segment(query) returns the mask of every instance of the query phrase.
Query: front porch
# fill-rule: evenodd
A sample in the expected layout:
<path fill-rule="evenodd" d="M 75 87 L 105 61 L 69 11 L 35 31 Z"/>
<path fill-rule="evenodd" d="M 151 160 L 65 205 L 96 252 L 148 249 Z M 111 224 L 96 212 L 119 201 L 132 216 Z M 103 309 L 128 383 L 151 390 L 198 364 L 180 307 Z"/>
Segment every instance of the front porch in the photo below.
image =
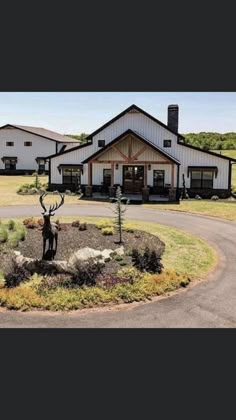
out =
<path fill-rule="evenodd" d="M 134 204 L 142 204 L 143 202 L 143 196 L 144 195 L 135 193 L 136 194 L 125 194 L 125 196 L 129 201 L 129 203 Z M 166 197 L 160 195 L 154 194 L 150 194 L 149 197 L 149 203 L 166 202 L 164 203 L 169 202 L 169 198 L 168 196 Z M 110 201 L 110 200 L 115 197 L 110 197 L 109 194 L 97 192 L 95 192 L 92 194 L 92 198 L 95 200 L 100 201 L 98 200 L 105 201 Z"/>
<path fill-rule="evenodd" d="M 85 189 L 85 195 L 104 198 L 104 193 L 110 198 L 115 196 L 117 186 L 121 187 L 123 195 L 136 202 L 156 201 L 176 201 L 176 193 L 178 186 L 178 172 L 179 162 L 156 145 L 152 143 L 138 134 L 130 130 L 124 133 L 83 162 L 87 167 L 87 177 L 88 183 Z"/>

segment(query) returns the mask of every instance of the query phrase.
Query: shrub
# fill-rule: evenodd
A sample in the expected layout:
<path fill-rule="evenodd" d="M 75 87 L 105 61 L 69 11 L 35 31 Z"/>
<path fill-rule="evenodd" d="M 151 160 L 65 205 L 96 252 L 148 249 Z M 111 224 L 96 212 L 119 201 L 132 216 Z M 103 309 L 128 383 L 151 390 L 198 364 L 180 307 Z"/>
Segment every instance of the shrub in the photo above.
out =
<path fill-rule="evenodd" d="M 99 229 L 102 229 L 108 227 L 112 227 L 112 221 L 108 220 L 104 220 L 100 221 L 96 223 L 96 227 Z"/>
<path fill-rule="evenodd" d="M 42 218 L 41 218 L 37 220 L 37 224 L 41 227 L 43 227 L 44 223 L 44 219 Z"/>
<path fill-rule="evenodd" d="M 123 231 L 127 232 L 132 233 L 134 232 L 134 228 L 130 224 L 126 223 L 125 225 L 124 223 L 123 230 Z"/>
<path fill-rule="evenodd" d="M 22 282 L 27 280 L 30 278 L 30 274 L 24 267 L 20 266 L 18 266 L 15 260 L 12 260 L 12 264 L 10 269 L 11 270 L 6 273 L 5 274 L 5 286 L 8 288 L 16 287 L 17 286 Z"/>
<path fill-rule="evenodd" d="M 14 220 L 9 220 L 7 225 L 9 230 L 15 230 L 16 224 Z"/>
<path fill-rule="evenodd" d="M 130 282 L 130 278 L 123 276 L 115 276 L 111 274 L 106 274 L 99 279 L 98 284 L 106 288 L 110 288 L 120 283 L 128 283 Z"/>
<path fill-rule="evenodd" d="M 70 275 L 68 274 L 58 274 L 56 275 L 48 276 L 44 278 L 34 286 L 34 288 L 37 292 L 42 293 L 43 293 L 47 290 L 55 290 L 59 287 L 61 287 L 68 288 L 72 286 L 72 279 Z"/>
<path fill-rule="evenodd" d="M 83 231 L 87 230 L 87 223 L 86 222 L 84 223 L 80 223 L 79 227 L 79 231 Z"/>
<path fill-rule="evenodd" d="M 79 227 L 80 225 L 80 221 L 78 220 L 74 221 L 73 221 L 71 225 L 73 227 Z"/>
<path fill-rule="evenodd" d="M 82 285 L 95 285 L 97 277 L 102 273 L 102 269 L 103 265 L 99 262 L 92 258 L 90 258 L 86 261 L 79 261 L 75 266 L 75 271 L 72 276 L 72 282 L 77 285 L 81 286 Z"/>
<path fill-rule="evenodd" d="M 131 283 L 137 280 L 140 280 L 143 276 L 143 275 L 139 270 L 134 267 L 130 266 L 123 268 L 118 271 L 117 274 L 118 277 L 127 278 L 128 278 Z"/>
<path fill-rule="evenodd" d="M 4 243 L 7 242 L 8 238 L 8 232 L 5 226 L 4 225 L 0 225 L 0 243 Z"/>
<path fill-rule="evenodd" d="M 119 255 L 117 255 L 116 257 L 115 255 L 115 260 L 118 261 L 122 261 L 123 259 L 123 257 Z"/>
<path fill-rule="evenodd" d="M 28 229 L 33 229 L 38 227 L 38 225 L 36 221 L 35 221 L 33 217 L 29 218 L 28 218 L 23 221 L 23 223 L 26 227 Z"/>
<path fill-rule="evenodd" d="M 106 228 L 102 228 L 102 235 L 108 236 L 113 235 L 114 235 L 114 228 L 112 227 L 104 227 Z"/>
<path fill-rule="evenodd" d="M 153 249 L 146 247 L 143 253 L 134 248 L 132 251 L 132 261 L 135 267 L 139 269 L 140 271 L 152 273 L 161 273 L 163 266 L 161 262 L 161 258 L 159 254 Z"/>

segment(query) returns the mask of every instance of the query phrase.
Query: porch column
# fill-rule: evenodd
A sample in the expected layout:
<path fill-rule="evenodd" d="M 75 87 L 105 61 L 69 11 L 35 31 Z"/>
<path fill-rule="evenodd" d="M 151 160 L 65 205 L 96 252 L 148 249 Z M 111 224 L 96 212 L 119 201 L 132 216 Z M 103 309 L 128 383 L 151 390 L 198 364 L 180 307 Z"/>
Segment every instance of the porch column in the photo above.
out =
<path fill-rule="evenodd" d="M 115 164 L 113 163 L 111 163 L 111 187 L 115 186 L 114 185 L 114 172 Z"/>
<path fill-rule="evenodd" d="M 109 188 L 109 196 L 113 198 L 115 195 L 114 179 L 114 173 L 115 163 L 111 163 L 111 184 Z"/>
<path fill-rule="evenodd" d="M 145 163 L 144 170 L 144 188 L 147 188 L 147 169 L 148 165 L 146 164 Z"/>
<path fill-rule="evenodd" d="M 176 201 L 176 188 L 174 186 L 174 170 L 175 166 L 173 162 L 171 165 L 171 186 L 169 190 L 169 201 L 174 201 L 172 202 Z"/>
<path fill-rule="evenodd" d="M 88 164 L 88 186 L 92 186 L 92 164 L 90 161 Z"/>
<path fill-rule="evenodd" d="M 171 189 L 175 188 L 174 187 L 174 165 L 172 162 L 171 169 Z"/>
<path fill-rule="evenodd" d="M 91 197 L 92 195 L 92 162 L 89 162 L 88 165 L 88 185 L 85 186 L 85 196 L 87 197 Z"/>
<path fill-rule="evenodd" d="M 144 202 L 148 202 L 149 200 L 149 188 L 147 186 L 147 170 L 148 166 L 146 163 L 144 166 L 144 187 L 142 189 L 142 201 Z"/>

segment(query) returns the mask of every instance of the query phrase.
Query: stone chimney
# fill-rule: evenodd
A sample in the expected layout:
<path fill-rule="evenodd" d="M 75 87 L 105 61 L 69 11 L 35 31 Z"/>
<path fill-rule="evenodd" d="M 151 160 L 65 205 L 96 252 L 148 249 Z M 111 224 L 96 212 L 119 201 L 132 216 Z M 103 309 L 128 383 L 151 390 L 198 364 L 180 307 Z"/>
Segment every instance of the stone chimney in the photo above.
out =
<path fill-rule="evenodd" d="M 177 105 L 169 105 L 168 108 L 168 122 L 167 124 L 170 129 L 171 130 L 177 133 L 178 133 L 179 112 L 179 106 Z"/>

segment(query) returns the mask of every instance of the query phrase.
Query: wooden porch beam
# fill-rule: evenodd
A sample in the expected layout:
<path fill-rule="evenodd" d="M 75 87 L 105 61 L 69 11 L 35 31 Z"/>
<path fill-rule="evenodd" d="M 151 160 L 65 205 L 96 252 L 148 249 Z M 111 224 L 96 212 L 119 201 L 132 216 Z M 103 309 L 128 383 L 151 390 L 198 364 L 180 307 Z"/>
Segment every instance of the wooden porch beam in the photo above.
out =
<path fill-rule="evenodd" d="M 112 147 L 116 152 L 117 150 L 117 153 L 121 155 L 123 157 L 125 161 L 128 161 L 128 157 L 122 152 L 121 152 L 117 146 L 113 145 Z"/>
<path fill-rule="evenodd" d="M 132 157 L 133 160 L 137 159 L 143 152 L 144 154 L 144 152 L 147 148 L 146 144 L 142 149 L 141 149 L 134 155 Z"/>
<path fill-rule="evenodd" d="M 148 166 L 149 165 L 145 164 L 144 169 L 144 187 L 147 188 L 147 172 Z"/>
<path fill-rule="evenodd" d="M 89 162 L 88 165 L 88 186 L 92 186 L 92 162 Z"/>
<path fill-rule="evenodd" d="M 132 137 L 131 135 L 128 139 L 128 158 L 131 159 L 132 155 Z"/>
<path fill-rule="evenodd" d="M 96 163 L 121 163 L 126 164 L 126 163 L 138 165 L 136 164 L 157 164 L 172 165 L 172 163 L 167 161 L 135 161 L 132 159 L 127 159 L 127 161 L 121 160 L 94 160 L 91 162 Z M 173 165 L 175 165 L 174 163 Z"/>
<path fill-rule="evenodd" d="M 114 169 L 115 165 L 113 162 L 111 165 L 111 187 L 115 186 L 114 185 Z"/>
<path fill-rule="evenodd" d="M 174 186 L 174 167 L 175 167 L 173 163 L 171 166 L 171 187 L 173 190 Z"/>

